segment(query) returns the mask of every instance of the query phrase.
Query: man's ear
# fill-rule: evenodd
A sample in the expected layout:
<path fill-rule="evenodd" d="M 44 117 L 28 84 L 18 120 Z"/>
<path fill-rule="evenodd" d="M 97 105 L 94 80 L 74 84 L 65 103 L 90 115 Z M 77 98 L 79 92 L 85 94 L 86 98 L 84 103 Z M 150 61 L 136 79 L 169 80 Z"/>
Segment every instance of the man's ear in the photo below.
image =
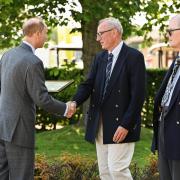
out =
<path fill-rule="evenodd" d="M 117 33 L 119 33 L 117 29 L 114 28 L 112 31 L 113 31 L 113 35 L 115 35 L 116 37 Z"/>
<path fill-rule="evenodd" d="M 38 31 L 34 33 L 34 36 L 37 38 L 40 36 L 41 32 Z"/>

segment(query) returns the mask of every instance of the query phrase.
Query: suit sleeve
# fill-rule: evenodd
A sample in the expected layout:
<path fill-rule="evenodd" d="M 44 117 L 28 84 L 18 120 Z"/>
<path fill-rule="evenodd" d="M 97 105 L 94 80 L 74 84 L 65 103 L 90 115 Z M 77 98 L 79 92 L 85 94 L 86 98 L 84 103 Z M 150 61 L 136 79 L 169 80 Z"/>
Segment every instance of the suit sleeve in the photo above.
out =
<path fill-rule="evenodd" d="M 91 66 L 91 69 L 86 80 L 80 84 L 76 93 L 73 98 L 73 101 L 77 101 L 76 102 L 78 106 L 84 102 L 84 101 L 88 99 L 92 92 L 92 91 L 94 84 L 95 79 L 98 66 L 98 57 L 96 56 Z"/>
<path fill-rule="evenodd" d="M 48 94 L 48 91 L 46 85 L 45 87 L 45 83 L 44 70 L 43 63 L 39 60 L 37 63 L 30 65 L 27 71 L 26 76 L 26 84 L 28 93 L 36 105 L 51 113 L 57 114 L 58 115 L 62 115 L 65 113 L 66 105 L 66 104 L 53 98 L 53 97 Z"/>
<path fill-rule="evenodd" d="M 1 92 L 1 80 L 2 68 L 2 60 L 4 56 L 6 53 L 4 53 L 0 60 L 0 94 Z"/>
<path fill-rule="evenodd" d="M 2 61 L 2 58 L 0 61 L 0 95 L 1 93 L 1 69 L 2 63 L 1 65 Z"/>
<path fill-rule="evenodd" d="M 144 102 L 145 94 L 145 69 L 144 58 L 142 54 L 141 53 L 137 53 L 139 54 L 130 58 L 132 58 L 129 63 L 128 66 L 128 71 L 130 90 L 130 102 L 126 112 L 125 111 L 125 115 L 123 117 L 122 123 L 121 125 L 128 130 L 134 127 L 137 122 L 137 118 L 141 119 L 140 118 L 140 116 L 142 108 Z"/>

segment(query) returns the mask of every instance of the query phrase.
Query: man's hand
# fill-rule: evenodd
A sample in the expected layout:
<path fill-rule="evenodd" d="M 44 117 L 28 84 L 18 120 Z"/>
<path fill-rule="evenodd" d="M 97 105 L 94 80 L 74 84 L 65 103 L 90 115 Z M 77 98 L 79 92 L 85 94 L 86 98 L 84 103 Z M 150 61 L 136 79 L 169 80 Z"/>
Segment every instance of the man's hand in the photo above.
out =
<path fill-rule="evenodd" d="M 76 111 L 76 102 L 72 101 L 68 101 L 66 104 L 68 109 L 67 110 L 66 116 L 67 118 L 71 118 Z"/>
<path fill-rule="evenodd" d="M 123 141 L 126 137 L 128 133 L 128 130 L 120 126 L 119 126 L 116 131 L 114 135 L 113 140 L 115 143 L 119 143 Z"/>

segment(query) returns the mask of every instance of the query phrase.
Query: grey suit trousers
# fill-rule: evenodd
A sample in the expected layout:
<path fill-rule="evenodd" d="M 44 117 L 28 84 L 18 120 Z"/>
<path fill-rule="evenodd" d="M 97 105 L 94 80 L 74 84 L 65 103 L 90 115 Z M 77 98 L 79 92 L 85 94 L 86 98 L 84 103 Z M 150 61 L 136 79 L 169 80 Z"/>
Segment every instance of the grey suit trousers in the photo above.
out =
<path fill-rule="evenodd" d="M 34 149 L 23 147 L 4 141 L 0 140 L 0 180 L 33 180 L 34 178 Z"/>
<path fill-rule="evenodd" d="M 162 112 L 159 121 L 159 132 L 158 137 L 159 135 L 158 146 L 159 144 L 158 156 L 159 166 L 160 180 L 180 180 L 180 161 L 178 160 L 172 160 L 168 159 L 165 155 L 164 137 L 164 117 L 166 114 L 166 112 L 167 108 L 165 107 Z"/>

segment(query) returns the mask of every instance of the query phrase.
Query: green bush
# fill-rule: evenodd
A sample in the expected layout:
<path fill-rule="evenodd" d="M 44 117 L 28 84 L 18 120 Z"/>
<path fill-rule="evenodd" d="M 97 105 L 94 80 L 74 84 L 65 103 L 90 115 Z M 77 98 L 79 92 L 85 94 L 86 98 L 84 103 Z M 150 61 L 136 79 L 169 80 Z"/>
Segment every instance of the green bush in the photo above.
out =
<path fill-rule="evenodd" d="M 45 156 L 40 155 L 36 155 L 35 172 L 35 180 L 100 180 L 98 173 L 98 168 L 97 161 L 91 160 L 87 158 L 81 157 L 80 155 L 76 155 L 64 154 L 64 155 L 55 161 L 56 162 L 47 163 Z M 149 164 L 142 169 L 140 169 L 137 165 L 137 164 L 132 163 L 130 167 L 131 172 L 134 180 L 157 180 L 159 179 L 159 175 L 157 169 L 157 156 L 151 155 L 149 157 Z"/>
<path fill-rule="evenodd" d="M 35 179 L 38 180 L 100 180 L 98 176 L 98 171 L 97 162 L 89 159 L 88 158 L 84 158 L 79 155 L 75 155 L 65 154 L 63 156 L 54 162 L 52 162 L 48 164 L 46 159 L 45 157 L 40 155 L 36 155 L 35 172 Z"/>
<path fill-rule="evenodd" d="M 144 167 L 141 169 L 138 167 L 136 163 L 131 163 L 131 166 L 130 167 L 133 178 L 133 180 L 159 180 L 159 176 L 157 164 L 157 157 L 158 156 L 150 154 L 148 160 L 148 164 Z"/>
<path fill-rule="evenodd" d="M 142 125 L 145 127 L 152 127 L 152 123 L 153 109 L 154 99 L 155 95 L 161 84 L 167 70 L 163 69 L 148 69 L 146 75 L 147 73 L 146 84 L 146 95 L 144 105 L 142 111 Z"/>

